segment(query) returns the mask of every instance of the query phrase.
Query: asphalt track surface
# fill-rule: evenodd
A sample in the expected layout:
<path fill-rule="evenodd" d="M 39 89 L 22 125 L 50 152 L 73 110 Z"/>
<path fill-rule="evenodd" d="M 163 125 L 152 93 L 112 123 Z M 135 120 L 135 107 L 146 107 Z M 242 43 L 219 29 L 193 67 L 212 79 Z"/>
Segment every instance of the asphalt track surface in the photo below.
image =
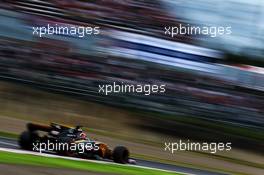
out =
<path fill-rule="evenodd" d="M 167 164 L 156 162 L 139 159 L 134 159 L 137 161 L 137 165 L 140 166 L 144 167 L 155 168 L 164 170 L 173 171 L 180 173 L 184 173 L 192 175 L 225 175 L 227 174 L 211 172 L 209 171 L 196 169 L 192 168 L 188 168 L 180 166 Z M 20 149 L 18 143 L 16 142 L 18 141 L 13 139 L 0 137 L 0 147 L 3 148 L 16 149 Z"/>

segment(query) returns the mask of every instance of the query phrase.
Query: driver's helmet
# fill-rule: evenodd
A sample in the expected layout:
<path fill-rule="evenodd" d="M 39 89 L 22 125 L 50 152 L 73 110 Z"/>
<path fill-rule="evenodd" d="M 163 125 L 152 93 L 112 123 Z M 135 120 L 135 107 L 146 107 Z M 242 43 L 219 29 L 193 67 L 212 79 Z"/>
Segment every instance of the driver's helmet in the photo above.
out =
<path fill-rule="evenodd" d="M 85 132 L 81 132 L 79 136 L 81 139 L 86 139 L 87 137 L 87 136 Z"/>

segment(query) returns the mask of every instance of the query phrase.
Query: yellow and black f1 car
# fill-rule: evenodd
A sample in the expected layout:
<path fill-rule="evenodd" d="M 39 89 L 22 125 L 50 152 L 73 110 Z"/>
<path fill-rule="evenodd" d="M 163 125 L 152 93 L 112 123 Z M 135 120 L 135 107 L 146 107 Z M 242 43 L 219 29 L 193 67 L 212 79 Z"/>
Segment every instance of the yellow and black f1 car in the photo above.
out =
<path fill-rule="evenodd" d="M 107 144 L 89 139 L 84 132 L 80 126 L 72 127 L 67 126 L 55 123 L 51 123 L 50 125 L 46 125 L 31 123 L 27 123 L 27 130 L 22 133 L 19 138 L 19 144 L 22 149 L 43 152 L 50 152 L 55 153 L 60 155 L 78 157 L 82 158 L 102 160 L 107 159 L 113 160 L 114 162 L 123 164 L 130 163 L 134 164 L 136 162 L 129 158 L 129 151 L 126 147 L 122 146 L 117 146 L 112 151 Z"/>

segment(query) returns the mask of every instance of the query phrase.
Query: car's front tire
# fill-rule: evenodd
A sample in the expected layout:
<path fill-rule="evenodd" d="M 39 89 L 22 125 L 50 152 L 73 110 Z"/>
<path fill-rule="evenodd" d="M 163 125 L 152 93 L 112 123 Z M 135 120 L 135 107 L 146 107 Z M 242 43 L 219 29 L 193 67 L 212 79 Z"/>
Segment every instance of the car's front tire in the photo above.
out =
<path fill-rule="evenodd" d="M 113 158 L 114 162 L 124 164 L 128 163 L 129 157 L 129 151 L 126 147 L 122 146 L 117 146 L 113 151 Z"/>

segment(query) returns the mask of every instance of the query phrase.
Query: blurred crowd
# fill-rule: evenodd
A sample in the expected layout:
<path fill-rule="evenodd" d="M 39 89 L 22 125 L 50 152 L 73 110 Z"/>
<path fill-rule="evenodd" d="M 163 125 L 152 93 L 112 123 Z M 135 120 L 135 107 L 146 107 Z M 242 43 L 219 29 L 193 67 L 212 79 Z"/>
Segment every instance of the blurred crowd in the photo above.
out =
<path fill-rule="evenodd" d="M 7 5 L 1 5 L 10 9 L 28 14 L 38 15 L 38 17 L 55 20 L 65 21 L 65 23 L 72 23 L 83 22 L 87 24 L 98 24 L 98 25 L 112 28 L 116 28 L 124 30 L 137 30 L 137 32 L 142 32 L 146 34 L 173 40 L 177 40 L 183 42 L 193 42 L 194 36 L 182 35 L 172 38 L 164 35 L 164 26 L 179 26 L 180 24 L 184 24 L 184 20 L 175 18 L 175 16 L 171 15 L 161 1 L 157 0 L 139 0 L 141 1 L 129 0 L 121 1 L 115 0 L 111 1 L 107 0 L 83 1 L 79 0 L 48 0 L 50 1 L 38 0 L 35 1 L 31 0 L 15 1 L 5 0 Z"/>
<path fill-rule="evenodd" d="M 263 128 L 264 100 L 263 91 L 239 86 L 227 80 L 193 71 L 179 69 L 168 66 L 142 60 L 130 59 L 119 56 L 113 56 L 95 51 L 84 53 L 78 52 L 78 48 L 72 42 L 53 38 L 34 38 L 28 41 L 6 36 L 0 36 L 0 78 L 7 80 L 17 81 L 48 90 L 71 94 L 85 99 L 117 106 L 121 106 L 182 116 L 202 118 L 205 120 L 232 123 L 236 125 L 258 128 Z M 56 21 L 64 23 L 76 23 L 84 25 L 101 25 L 106 29 L 123 30 L 167 39 L 162 29 L 165 24 L 175 24 L 181 21 L 170 15 L 158 0 L 147 0 L 137 1 L 131 0 L 119 1 L 115 0 L 111 1 L 104 0 L 87 2 L 73 0 L 63 1 L 59 0 L 43 1 L 33 1 L 29 0 L 17 1 L 4 0 L 1 4 L 2 9 L 15 11 L 24 21 L 26 25 L 47 21 Z M 166 93 L 147 96 L 140 94 L 112 94 L 108 96 L 104 96 L 98 93 L 98 85 L 112 82 L 121 82 L 131 84 L 166 84 Z M 190 36 L 181 36 L 177 41 L 191 43 L 196 40 Z"/>

